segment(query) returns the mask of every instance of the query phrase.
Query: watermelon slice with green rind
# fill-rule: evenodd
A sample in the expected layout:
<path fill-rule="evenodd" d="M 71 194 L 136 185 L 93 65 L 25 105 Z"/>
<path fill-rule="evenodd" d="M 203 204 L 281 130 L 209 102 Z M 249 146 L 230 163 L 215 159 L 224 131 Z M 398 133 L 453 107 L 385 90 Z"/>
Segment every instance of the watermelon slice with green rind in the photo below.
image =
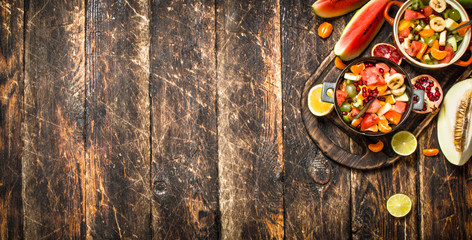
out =
<path fill-rule="evenodd" d="M 342 60 L 347 61 L 351 60 L 359 56 L 367 47 L 380 30 L 385 20 L 383 12 L 389 0 L 371 0 L 356 12 L 345 28 L 340 38 L 334 48 L 334 53 L 342 59 Z"/>

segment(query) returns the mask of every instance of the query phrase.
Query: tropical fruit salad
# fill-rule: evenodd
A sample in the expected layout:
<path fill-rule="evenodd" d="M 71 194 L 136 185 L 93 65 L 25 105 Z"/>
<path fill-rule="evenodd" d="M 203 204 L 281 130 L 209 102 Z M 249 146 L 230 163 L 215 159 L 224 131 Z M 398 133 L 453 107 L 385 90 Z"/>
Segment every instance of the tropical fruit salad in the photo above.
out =
<path fill-rule="evenodd" d="M 361 62 L 351 66 L 345 73 L 342 81 L 337 85 L 340 86 L 336 90 L 336 106 L 338 111 L 342 116 L 343 120 L 357 130 L 368 133 L 388 133 L 399 123 L 407 109 L 409 100 L 409 96 L 406 91 L 405 76 L 384 63 Z M 357 116 L 369 102 L 371 101 L 370 105 L 361 116 Z"/>
<path fill-rule="evenodd" d="M 410 6 L 406 9 L 404 14 L 398 25 L 398 38 L 401 46 L 409 56 L 421 62 L 428 64 L 449 63 L 454 56 L 468 28 L 462 28 L 456 31 L 450 31 L 464 23 L 461 18 L 460 12 L 449 4 L 444 0 L 430 0 L 428 5 L 424 5 L 422 0 L 414 0 Z"/>

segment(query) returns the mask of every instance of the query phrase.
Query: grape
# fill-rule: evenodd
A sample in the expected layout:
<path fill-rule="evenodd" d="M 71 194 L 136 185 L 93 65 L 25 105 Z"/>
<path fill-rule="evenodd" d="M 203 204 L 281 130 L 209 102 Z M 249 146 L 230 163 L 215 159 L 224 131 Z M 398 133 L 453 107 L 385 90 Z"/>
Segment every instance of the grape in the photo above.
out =
<path fill-rule="evenodd" d="M 450 16 L 448 17 L 457 22 L 458 21 L 461 19 L 461 16 L 458 10 L 454 9 L 452 9 L 449 13 L 448 15 Z"/>
<path fill-rule="evenodd" d="M 348 94 L 349 97 L 353 98 L 357 95 L 356 86 L 355 88 L 354 84 L 350 84 L 346 85 L 346 90 Z"/>
<path fill-rule="evenodd" d="M 343 112 L 350 112 L 351 108 L 351 104 L 347 103 L 349 102 L 344 102 L 340 107 L 340 111 Z"/>

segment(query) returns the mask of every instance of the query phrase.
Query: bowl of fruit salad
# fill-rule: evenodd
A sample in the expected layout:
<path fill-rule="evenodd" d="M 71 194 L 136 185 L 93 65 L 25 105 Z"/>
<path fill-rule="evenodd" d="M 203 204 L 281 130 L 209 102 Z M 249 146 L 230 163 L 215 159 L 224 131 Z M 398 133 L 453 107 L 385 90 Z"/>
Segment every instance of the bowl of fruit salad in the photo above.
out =
<path fill-rule="evenodd" d="M 324 82 L 321 97 L 321 101 L 335 103 L 335 110 L 338 116 L 348 129 L 360 134 L 368 136 L 375 136 L 384 135 L 399 129 L 401 125 L 408 117 L 412 109 L 420 110 L 423 108 L 424 96 L 424 90 L 413 89 L 409 78 L 403 69 L 393 61 L 379 57 L 369 57 L 358 59 L 349 64 L 341 73 L 335 82 Z M 327 91 L 331 88 L 335 93 L 332 97 L 328 96 Z"/>
<path fill-rule="evenodd" d="M 385 19 L 393 26 L 393 34 L 395 44 L 407 61 L 421 67 L 428 69 L 439 69 L 454 64 L 462 66 L 469 66 L 472 62 L 472 57 L 466 61 L 459 60 L 469 47 L 471 36 L 470 26 L 454 30 L 459 26 L 469 21 L 468 14 L 460 4 L 454 0 L 409 0 L 404 3 L 396 1 L 389 2 L 384 12 Z M 394 19 L 388 15 L 391 6 L 400 7 Z"/>

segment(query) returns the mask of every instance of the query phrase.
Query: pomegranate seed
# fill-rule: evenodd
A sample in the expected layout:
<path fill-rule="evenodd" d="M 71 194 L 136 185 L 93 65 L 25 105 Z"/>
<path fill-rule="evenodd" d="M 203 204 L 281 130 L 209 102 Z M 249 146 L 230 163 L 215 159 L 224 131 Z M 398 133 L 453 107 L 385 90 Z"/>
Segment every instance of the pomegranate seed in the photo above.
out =
<path fill-rule="evenodd" d="M 360 91 L 360 87 L 356 87 L 356 91 L 359 92 Z"/>
<path fill-rule="evenodd" d="M 418 35 L 420 33 L 418 31 L 414 31 L 414 35 Z"/>
<path fill-rule="evenodd" d="M 365 99 L 367 96 L 368 95 L 364 92 L 363 91 L 362 95 Z"/>
<path fill-rule="evenodd" d="M 361 116 L 364 117 L 366 116 L 366 113 L 365 113 Z"/>
<path fill-rule="evenodd" d="M 429 24 L 430 20 L 427 16 L 426 18 L 424 18 L 425 23 L 428 24 Z"/>
<path fill-rule="evenodd" d="M 366 99 L 371 100 L 374 98 L 371 96 L 370 96 Z"/>
<path fill-rule="evenodd" d="M 431 81 L 429 84 L 430 87 L 433 87 L 434 85 L 433 81 L 432 83 Z"/>
<path fill-rule="evenodd" d="M 369 94 L 370 92 L 371 94 L 372 90 L 370 88 L 367 90 Z"/>
<path fill-rule="evenodd" d="M 383 97 L 379 97 L 378 100 L 381 101 L 385 101 L 385 98 Z"/>
<path fill-rule="evenodd" d="M 357 88 L 358 84 L 357 82 L 356 82 L 354 82 L 354 86 L 356 86 Z"/>
<path fill-rule="evenodd" d="M 426 111 L 426 107 L 423 107 L 422 110 L 425 111 Z"/>
<path fill-rule="evenodd" d="M 409 27 L 410 33 L 413 29 L 413 27 Z"/>
<path fill-rule="evenodd" d="M 432 87 L 428 86 L 425 88 L 429 91 L 432 89 L 430 88 Z"/>
<path fill-rule="evenodd" d="M 347 112 L 342 112 L 343 117 L 345 115 L 347 115 Z"/>
<path fill-rule="evenodd" d="M 428 77 L 425 76 L 420 79 L 423 81 L 429 80 L 428 79 Z"/>
<path fill-rule="evenodd" d="M 441 93 L 437 92 L 436 91 L 435 96 L 439 97 L 441 95 L 439 94 Z"/>
<path fill-rule="evenodd" d="M 384 69 L 380 68 L 379 71 L 380 73 L 384 73 Z"/>
<path fill-rule="evenodd" d="M 366 88 L 362 88 L 362 92 L 365 93 L 366 92 Z"/>
<path fill-rule="evenodd" d="M 404 42 L 404 38 L 399 38 L 399 42 L 402 43 Z"/>
<path fill-rule="evenodd" d="M 436 87 L 435 90 L 437 92 L 439 92 L 439 87 Z"/>
<path fill-rule="evenodd" d="M 424 14 L 424 9 L 421 9 L 419 10 L 421 14 Z"/>
<path fill-rule="evenodd" d="M 350 99 L 346 102 L 350 103 L 354 102 Z"/>
<path fill-rule="evenodd" d="M 444 46 L 440 46 L 439 49 L 440 50 L 442 51 L 446 48 Z"/>

